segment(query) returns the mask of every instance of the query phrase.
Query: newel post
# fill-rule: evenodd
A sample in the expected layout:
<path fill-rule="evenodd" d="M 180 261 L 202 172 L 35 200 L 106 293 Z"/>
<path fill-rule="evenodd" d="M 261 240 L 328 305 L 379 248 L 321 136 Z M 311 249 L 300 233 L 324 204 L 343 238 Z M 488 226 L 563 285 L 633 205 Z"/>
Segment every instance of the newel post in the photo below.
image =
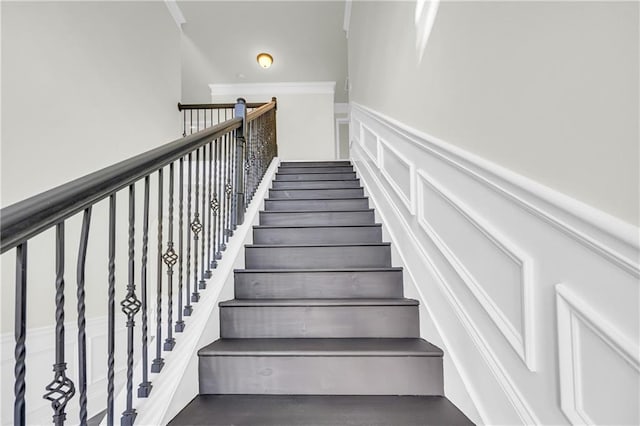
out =
<path fill-rule="evenodd" d="M 246 102 L 244 98 L 238 98 L 235 107 L 235 112 L 234 116 L 242 119 L 241 127 L 236 130 L 235 170 L 236 171 L 235 184 L 234 203 L 235 211 L 233 216 L 234 228 L 244 222 L 245 203 L 244 184 L 244 153 L 247 129 L 248 130 Z"/>

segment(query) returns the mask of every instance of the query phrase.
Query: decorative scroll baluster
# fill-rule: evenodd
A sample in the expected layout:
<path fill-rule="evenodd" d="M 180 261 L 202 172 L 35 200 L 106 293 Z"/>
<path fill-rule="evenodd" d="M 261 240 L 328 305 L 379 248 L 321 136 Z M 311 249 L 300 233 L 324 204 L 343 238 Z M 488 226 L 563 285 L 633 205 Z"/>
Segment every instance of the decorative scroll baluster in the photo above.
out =
<path fill-rule="evenodd" d="M 128 277 L 127 292 L 124 300 L 120 303 L 122 311 L 127 317 L 126 328 L 127 326 L 127 352 L 126 409 L 122 414 L 121 421 L 121 425 L 126 426 L 132 425 L 137 415 L 136 411 L 133 407 L 133 368 L 134 336 L 135 316 L 140 309 L 141 303 L 138 299 L 135 293 L 135 268 L 134 270 L 135 261 L 134 257 L 135 251 L 135 184 L 129 185 L 129 216 L 128 239 Z"/>
<path fill-rule="evenodd" d="M 202 221 L 201 225 L 202 234 L 202 238 L 200 238 L 201 243 L 200 264 L 200 274 L 199 289 L 206 289 L 205 272 L 206 265 L 205 263 L 206 233 L 205 235 L 208 212 L 206 208 L 206 197 L 207 199 L 206 186 L 207 179 L 206 175 L 207 153 L 207 145 L 202 146 L 202 187 L 201 208 L 202 216 L 201 214 Z M 199 163 L 197 167 L 200 167 Z"/>
<path fill-rule="evenodd" d="M 217 183 L 218 205 L 217 226 L 217 239 L 215 259 L 220 260 L 222 256 L 222 242 L 223 244 L 222 236 L 223 232 L 222 227 L 222 219 L 224 212 L 223 178 L 223 150 L 222 148 L 224 139 L 224 135 L 221 139 L 218 139 L 216 148 L 217 152 L 217 178 L 218 176 Z"/>
<path fill-rule="evenodd" d="M 194 258 L 193 279 L 193 291 L 191 298 L 192 303 L 195 302 L 199 302 L 200 294 L 198 291 L 198 245 L 199 233 L 202 229 L 199 217 L 199 174 L 200 150 L 196 149 L 195 180 L 195 207 L 194 218 L 191 224 L 191 229 L 193 233 Z"/>
<path fill-rule="evenodd" d="M 116 216 L 116 197 L 113 193 L 109 199 L 109 219 L 108 232 L 109 236 L 108 263 L 108 320 L 107 343 L 108 358 L 107 363 L 107 426 L 113 426 L 114 422 L 114 367 L 115 361 L 114 357 L 115 343 L 115 260 Z"/>
<path fill-rule="evenodd" d="M 16 247 L 16 263 L 15 318 L 14 329 L 15 347 L 14 352 L 15 358 L 14 377 L 15 375 L 14 392 L 14 426 L 24 426 L 26 423 L 25 400 L 26 384 L 25 385 L 26 367 L 25 361 L 26 355 L 26 349 L 25 345 L 26 335 L 26 329 L 27 289 L 27 243 L 26 241 Z"/>
<path fill-rule="evenodd" d="M 163 256 L 163 260 L 167 267 L 167 337 L 164 344 L 164 351 L 171 351 L 175 345 L 175 340 L 173 337 L 173 268 L 179 258 L 174 249 L 173 234 L 174 206 L 174 162 L 169 165 L 169 204 L 168 211 L 169 215 L 168 220 L 168 237 L 167 250 Z"/>
<path fill-rule="evenodd" d="M 227 164 L 226 169 L 226 173 L 227 173 L 225 181 L 226 182 L 225 189 L 225 196 L 227 200 L 227 212 L 225 224 L 225 239 L 227 243 L 233 234 L 231 222 L 232 209 L 233 209 L 231 196 L 232 196 L 233 189 L 231 184 L 232 174 L 232 140 L 229 134 L 227 134 L 226 159 Z"/>
<path fill-rule="evenodd" d="M 148 379 L 148 299 L 147 276 L 148 254 L 149 207 L 150 193 L 150 176 L 145 176 L 144 184 L 143 217 L 142 252 L 141 267 L 141 300 L 142 304 L 141 308 L 142 330 L 142 381 L 139 385 L 138 392 L 138 397 L 148 397 L 151 391 L 152 387 L 151 383 Z"/>
<path fill-rule="evenodd" d="M 219 139 L 216 139 L 213 143 L 213 147 L 214 159 L 213 164 L 214 168 L 213 173 L 213 195 L 210 199 L 210 206 L 213 217 L 213 250 L 212 255 L 211 268 L 217 268 L 217 263 L 216 259 L 217 255 L 218 239 L 218 234 L 217 230 L 219 221 L 219 211 L 220 205 L 218 197 L 219 192 L 218 183 L 218 168 L 219 154 L 218 156 Z"/>
<path fill-rule="evenodd" d="M 211 269 L 214 268 L 212 254 L 212 227 L 214 227 L 213 221 L 215 220 L 215 216 L 212 211 L 213 207 L 207 212 L 208 218 L 207 250 L 207 265 L 206 278 L 209 279 L 212 275 Z M 213 172 L 214 146 L 213 141 L 209 143 L 209 161 L 208 163 L 209 169 L 208 198 L 210 205 L 212 201 L 213 181 Z M 211 120 L 213 120 L 213 114 L 211 110 Z M 203 213 L 206 208 L 203 206 Z"/>
<path fill-rule="evenodd" d="M 65 298 L 64 293 L 64 269 L 65 233 L 64 221 L 56 224 L 56 299 L 55 297 L 56 310 L 55 314 L 56 322 L 55 363 L 53 366 L 54 378 L 52 382 L 46 386 L 46 393 L 42 397 L 50 402 L 54 412 L 53 421 L 54 425 L 63 425 L 66 418 L 65 408 L 68 402 L 75 394 L 75 388 L 74 384 L 66 375 L 65 348 L 64 309 Z"/>
<path fill-rule="evenodd" d="M 191 256 L 191 247 L 189 230 L 187 228 L 186 235 L 186 275 L 185 279 L 186 285 L 186 298 L 187 304 L 184 308 L 184 316 L 190 316 L 193 310 L 191 303 L 190 292 L 190 278 Z M 192 162 L 192 153 L 189 152 L 187 166 L 188 166 L 187 187 L 187 220 L 191 221 L 191 208 L 192 174 L 191 170 Z M 190 222 L 188 222 L 188 226 L 190 226 Z"/>
<path fill-rule="evenodd" d="M 158 169 L 158 202 L 157 255 L 157 276 L 156 309 L 156 334 L 155 338 L 156 344 L 156 358 L 152 361 L 151 372 L 155 373 L 159 373 L 162 369 L 164 365 L 164 360 L 161 356 L 162 348 L 162 275 L 163 251 L 162 247 L 163 229 L 163 192 L 164 188 L 163 181 L 163 168 Z"/>
<path fill-rule="evenodd" d="M 89 233 L 91 216 L 91 207 L 84 210 L 77 265 L 77 309 L 78 313 L 77 317 L 78 331 L 78 381 L 80 410 L 79 415 L 80 424 L 84 426 L 87 422 L 87 371 L 86 330 L 85 307 L 85 271 L 87 250 Z"/>
<path fill-rule="evenodd" d="M 184 158 L 179 158 L 179 211 L 178 234 L 178 303 L 178 319 L 175 325 L 175 332 L 184 332 L 185 325 L 182 314 L 183 294 L 183 233 L 184 225 L 183 216 L 184 218 L 183 203 L 184 198 L 183 189 L 184 185 L 183 181 L 184 169 Z M 186 298 L 188 301 L 188 296 Z"/>

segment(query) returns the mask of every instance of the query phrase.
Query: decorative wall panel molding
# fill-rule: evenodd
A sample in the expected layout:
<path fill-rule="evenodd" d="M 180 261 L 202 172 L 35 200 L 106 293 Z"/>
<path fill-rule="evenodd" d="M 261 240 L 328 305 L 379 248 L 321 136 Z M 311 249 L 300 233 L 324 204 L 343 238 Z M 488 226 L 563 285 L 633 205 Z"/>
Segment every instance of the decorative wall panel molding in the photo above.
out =
<path fill-rule="evenodd" d="M 640 328 L 640 265 L 640 230 L 576 200 L 354 102 L 351 106 L 351 155 L 359 175 L 399 255 L 398 266 L 405 266 L 407 293 L 419 298 L 431 325 L 422 336 L 445 347 L 455 366 L 444 373 L 456 375 L 465 386 L 448 388 L 447 393 L 459 406 L 472 405 L 483 423 L 500 424 L 637 423 L 638 359 Z"/>

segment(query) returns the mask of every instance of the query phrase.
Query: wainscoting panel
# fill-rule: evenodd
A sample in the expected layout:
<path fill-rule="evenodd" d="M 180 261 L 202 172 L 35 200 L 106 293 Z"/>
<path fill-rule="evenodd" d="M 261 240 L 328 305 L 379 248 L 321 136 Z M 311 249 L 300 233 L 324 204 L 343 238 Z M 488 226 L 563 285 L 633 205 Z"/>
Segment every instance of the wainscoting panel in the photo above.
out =
<path fill-rule="evenodd" d="M 453 366 L 445 371 L 445 383 L 454 383 L 444 391 L 454 402 L 472 412 L 475 421 L 490 424 L 638 424 L 640 328 L 640 266 L 640 230 L 576 200 L 361 105 L 351 103 L 351 156 L 360 178 L 384 226 L 384 232 L 397 249 L 393 264 L 404 267 L 406 293 L 420 299 L 424 337 L 443 347 Z"/>

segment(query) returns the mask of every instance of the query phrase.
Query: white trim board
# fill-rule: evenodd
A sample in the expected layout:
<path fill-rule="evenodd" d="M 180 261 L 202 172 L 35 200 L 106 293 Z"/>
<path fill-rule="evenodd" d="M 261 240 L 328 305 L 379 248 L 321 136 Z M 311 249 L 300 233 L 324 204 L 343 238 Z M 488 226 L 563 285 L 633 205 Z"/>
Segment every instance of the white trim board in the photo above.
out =
<path fill-rule="evenodd" d="M 491 185 L 491 187 L 516 201 L 533 213 L 546 220 L 568 235 L 578 240 L 585 246 L 606 256 L 640 279 L 640 229 L 608 214 L 534 181 L 435 137 L 412 128 L 396 120 L 357 103 L 351 101 L 351 111 L 357 111 L 368 116 L 413 144 L 438 156 L 475 179 Z"/>
<path fill-rule="evenodd" d="M 334 94 L 336 81 L 321 81 L 319 82 L 287 82 L 265 83 L 247 83 L 209 84 L 212 98 L 219 96 L 234 96 L 239 95 L 243 96 L 256 95 L 264 95 L 273 96 L 279 94 Z"/>

